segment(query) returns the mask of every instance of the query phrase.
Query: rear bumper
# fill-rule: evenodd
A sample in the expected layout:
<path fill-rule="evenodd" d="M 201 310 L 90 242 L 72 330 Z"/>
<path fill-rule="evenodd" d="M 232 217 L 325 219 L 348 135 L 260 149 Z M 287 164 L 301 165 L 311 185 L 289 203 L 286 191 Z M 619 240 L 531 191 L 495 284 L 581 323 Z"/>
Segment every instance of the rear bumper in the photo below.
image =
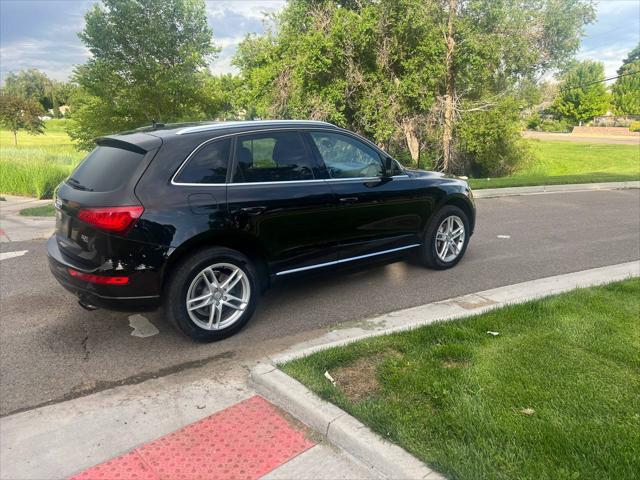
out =
<path fill-rule="evenodd" d="M 67 290 L 75 295 L 84 303 L 105 309 L 129 311 L 152 310 L 158 307 L 161 301 L 160 295 L 139 295 L 140 290 L 148 290 L 148 285 L 141 289 L 140 282 L 148 283 L 148 278 L 140 278 L 140 275 L 132 274 L 130 284 L 124 285 L 102 285 L 90 283 L 71 276 L 69 268 L 88 273 L 95 273 L 95 271 L 88 271 L 85 266 L 76 264 L 67 257 L 63 255 L 59 247 L 54 234 L 47 242 L 47 251 L 50 269 L 57 281 Z M 125 272 L 113 272 L 114 275 L 128 274 Z"/>

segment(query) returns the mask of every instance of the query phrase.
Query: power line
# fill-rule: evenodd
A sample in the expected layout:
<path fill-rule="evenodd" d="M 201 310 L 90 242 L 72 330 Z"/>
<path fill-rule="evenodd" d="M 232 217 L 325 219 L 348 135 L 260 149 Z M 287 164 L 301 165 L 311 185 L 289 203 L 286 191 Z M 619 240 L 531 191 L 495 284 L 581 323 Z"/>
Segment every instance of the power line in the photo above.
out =
<path fill-rule="evenodd" d="M 635 72 L 631 72 L 625 73 L 612 77 L 585 83 L 583 84 L 567 87 L 562 87 L 561 89 L 565 90 L 569 90 L 574 89 L 585 87 L 594 84 L 608 82 L 608 81 L 615 80 L 621 77 L 640 74 L 640 70 Z"/>

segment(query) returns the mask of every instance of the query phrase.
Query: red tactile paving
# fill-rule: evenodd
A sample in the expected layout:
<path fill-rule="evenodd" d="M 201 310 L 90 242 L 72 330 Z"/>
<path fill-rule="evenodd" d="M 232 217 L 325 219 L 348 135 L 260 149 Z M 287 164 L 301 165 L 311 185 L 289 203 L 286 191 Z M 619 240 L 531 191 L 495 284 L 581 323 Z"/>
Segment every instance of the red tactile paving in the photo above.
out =
<path fill-rule="evenodd" d="M 259 396 L 255 396 L 143 446 L 127 454 L 91 468 L 73 477 L 72 480 L 135 480 L 257 479 L 314 445 L 313 441 L 306 438 L 303 431 L 293 428 L 274 406 Z"/>

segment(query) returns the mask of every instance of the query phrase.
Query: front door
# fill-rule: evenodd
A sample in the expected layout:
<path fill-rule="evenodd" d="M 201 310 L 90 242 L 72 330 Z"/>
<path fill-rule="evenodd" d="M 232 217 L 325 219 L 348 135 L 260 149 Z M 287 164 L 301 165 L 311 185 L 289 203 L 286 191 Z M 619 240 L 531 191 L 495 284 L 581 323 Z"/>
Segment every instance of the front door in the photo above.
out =
<path fill-rule="evenodd" d="M 400 171 L 397 176 L 383 176 L 383 158 L 379 152 L 354 136 L 346 134 L 320 130 L 308 132 L 308 137 L 322 159 L 330 177 L 327 181 L 336 197 L 337 209 L 333 222 L 340 244 L 340 260 L 400 250 L 418 245 L 420 241 L 420 233 L 425 217 L 431 209 L 428 199 L 418 188 L 412 188 L 410 179 Z"/>

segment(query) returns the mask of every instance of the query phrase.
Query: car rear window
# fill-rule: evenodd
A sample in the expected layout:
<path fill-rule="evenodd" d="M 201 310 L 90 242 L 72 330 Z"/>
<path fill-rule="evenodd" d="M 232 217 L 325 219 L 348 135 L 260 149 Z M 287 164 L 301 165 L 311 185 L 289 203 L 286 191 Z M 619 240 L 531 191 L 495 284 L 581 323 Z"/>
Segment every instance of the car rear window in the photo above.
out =
<path fill-rule="evenodd" d="M 205 145 L 194 153 L 187 163 L 178 173 L 174 181 L 177 183 L 189 183 L 204 184 L 225 183 L 230 152 L 231 138 L 221 139 Z"/>
<path fill-rule="evenodd" d="M 116 190 L 127 181 L 138 166 L 144 154 L 121 148 L 101 145 L 95 148 L 79 165 L 67 180 L 67 184 L 74 188 L 91 191 L 104 192 Z"/>

